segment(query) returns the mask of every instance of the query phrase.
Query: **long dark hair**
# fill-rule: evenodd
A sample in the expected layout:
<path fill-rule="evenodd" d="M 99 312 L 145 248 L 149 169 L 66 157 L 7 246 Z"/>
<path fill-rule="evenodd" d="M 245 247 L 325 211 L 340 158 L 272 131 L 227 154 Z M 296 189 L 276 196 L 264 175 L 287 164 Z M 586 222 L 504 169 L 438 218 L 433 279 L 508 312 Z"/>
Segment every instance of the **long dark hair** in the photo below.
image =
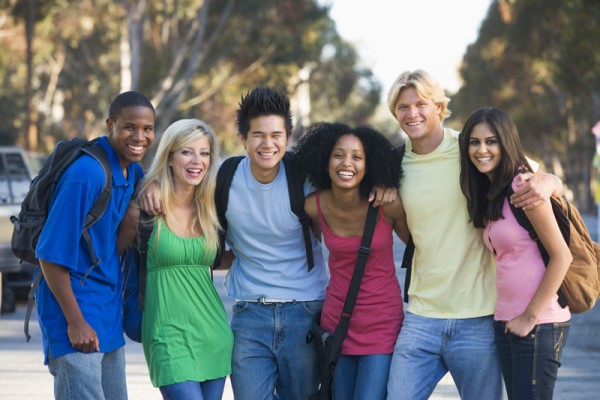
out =
<path fill-rule="evenodd" d="M 524 152 L 516 126 L 508 114 L 499 108 L 489 107 L 483 107 L 473 112 L 468 118 L 463 127 L 459 142 L 461 161 L 460 183 L 462 192 L 467 199 L 468 211 L 472 221 L 476 227 L 483 228 L 487 221 L 493 221 L 502 218 L 502 210 L 508 187 L 519 172 L 532 172 Z M 497 135 L 501 150 L 501 160 L 495 171 L 493 183 L 486 175 L 478 171 L 471 161 L 468 152 L 472 131 L 479 123 L 484 123 Z"/>

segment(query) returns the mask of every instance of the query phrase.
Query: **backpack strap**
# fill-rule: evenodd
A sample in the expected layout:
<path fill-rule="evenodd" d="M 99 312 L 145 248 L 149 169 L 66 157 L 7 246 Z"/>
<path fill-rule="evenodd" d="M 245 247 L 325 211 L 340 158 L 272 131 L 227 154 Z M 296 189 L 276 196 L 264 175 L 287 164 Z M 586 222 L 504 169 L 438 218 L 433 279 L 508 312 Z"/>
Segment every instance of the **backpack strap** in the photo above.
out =
<path fill-rule="evenodd" d="M 154 228 L 154 218 L 144 211 L 140 209 L 140 213 L 138 227 L 138 237 L 137 248 L 139 256 L 138 271 L 138 307 L 140 311 L 144 309 L 147 270 L 147 259 L 148 245 L 150 237 Z"/>
<path fill-rule="evenodd" d="M 412 271 L 412 263 L 414 255 L 415 247 L 414 242 L 411 235 L 409 235 L 409 239 L 406 245 L 404 252 L 402 261 L 401 268 L 406 269 L 404 287 L 404 291 L 403 300 L 408 303 L 409 299 L 408 291 L 410 286 Z M 405 153 L 406 147 L 406 142 L 396 147 L 393 150 L 396 155 L 400 161 L 401 164 Z"/>
<path fill-rule="evenodd" d="M 218 169 L 215 193 L 215 203 L 217 211 L 217 214 L 221 228 L 219 235 L 219 245 L 215 259 L 213 263 L 213 268 L 216 268 L 220 266 L 225 245 L 225 238 L 227 231 L 228 224 L 225 216 L 228 204 L 229 191 L 233 178 L 235 172 L 239 164 L 244 157 L 245 156 L 235 156 L 225 160 Z"/>
<path fill-rule="evenodd" d="M 509 204 L 511 210 L 515 218 L 521 227 L 527 231 L 530 237 L 536 244 L 545 265 L 547 267 L 550 257 L 547 251 L 544 247 L 534 228 L 522 208 L 518 208 L 510 202 L 510 198 L 514 192 L 512 185 L 508 185 L 506 192 L 506 198 Z M 561 208 L 552 197 L 551 199 L 552 209 L 561 232 L 567 244 L 570 244 L 570 204 L 569 207 L 568 216 L 564 214 Z M 561 307 L 564 308 L 568 305 L 567 299 L 561 289 L 559 288 L 558 293 L 558 302 Z"/>
<path fill-rule="evenodd" d="M 89 274 L 94 268 L 98 266 L 101 260 L 96 255 L 88 228 L 90 227 L 100 219 L 108 207 L 112 191 L 112 172 L 107 153 L 101 146 L 96 144 L 82 149 L 82 152 L 91 156 L 99 162 L 103 169 L 106 177 L 103 189 L 100 195 L 86 216 L 82 233 L 82 236 L 87 244 L 92 262 L 92 266 L 87 270 L 80 282 L 81 286 Z"/>
<path fill-rule="evenodd" d="M 283 158 L 287 181 L 290 204 L 293 213 L 297 216 L 302 227 L 308 268 L 309 272 L 314 266 L 314 262 L 310 226 L 310 219 L 306 213 L 304 207 L 305 194 L 304 193 L 304 179 L 300 174 L 296 160 L 296 155 L 292 152 L 286 152 Z"/>

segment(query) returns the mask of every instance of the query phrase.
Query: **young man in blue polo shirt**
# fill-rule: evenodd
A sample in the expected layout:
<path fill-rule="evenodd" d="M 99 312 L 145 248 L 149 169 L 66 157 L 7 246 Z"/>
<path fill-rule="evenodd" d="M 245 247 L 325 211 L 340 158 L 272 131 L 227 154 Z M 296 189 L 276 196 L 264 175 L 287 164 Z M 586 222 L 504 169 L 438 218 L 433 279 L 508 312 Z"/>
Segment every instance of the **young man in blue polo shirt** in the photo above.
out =
<path fill-rule="evenodd" d="M 149 100 L 142 94 L 135 92 L 125 92 L 116 97 L 110 107 L 107 128 L 108 135 L 101 138 L 99 144 L 107 153 L 112 172 L 112 192 L 108 207 L 102 216 L 89 230 L 94 249 L 101 263 L 90 270 L 91 262 L 88 246 L 82 236 L 85 217 L 102 191 L 106 178 L 100 163 L 89 155 L 82 155 L 64 172 L 54 193 L 47 221 L 40 237 L 36 252 L 44 276 L 36 293 L 37 310 L 42 336 L 45 362 L 54 378 L 54 394 L 56 399 L 127 399 L 125 367 L 121 293 L 122 279 L 116 245 L 119 224 L 134 192 L 136 176 L 142 176 L 139 162 L 154 139 L 155 110 Z"/>

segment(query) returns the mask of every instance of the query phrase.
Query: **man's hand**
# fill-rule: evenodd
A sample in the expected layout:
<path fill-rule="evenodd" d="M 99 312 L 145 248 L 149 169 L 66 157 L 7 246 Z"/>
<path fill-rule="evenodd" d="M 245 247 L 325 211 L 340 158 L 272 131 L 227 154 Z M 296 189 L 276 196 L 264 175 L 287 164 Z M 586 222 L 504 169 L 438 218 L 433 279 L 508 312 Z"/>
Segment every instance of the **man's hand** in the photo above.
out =
<path fill-rule="evenodd" d="M 526 210 L 530 210 L 547 201 L 553 194 L 562 195 L 562 183 L 559 178 L 554 175 L 541 172 L 534 173 L 536 174 L 528 173 L 520 174 L 518 184 L 521 185 L 518 191 L 512 195 L 510 199 L 511 203 L 517 207 Z"/>
<path fill-rule="evenodd" d="M 82 352 L 86 352 L 100 351 L 99 340 L 95 331 L 83 318 L 68 322 L 68 333 L 69 339 L 73 348 Z"/>
<path fill-rule="evenodd" d="M 369 197 L 369 202 L 373 201 L 374 207 L 383 206 L 391 204 L 395 200 L 398 195 L 398 190 L 395 188 L 384 188 L 376 186 L 371 193 Z"/>
<path fill-rule="evenodd" d="M 138 196 L 138 203 L 141 209 L 150 215 L 157 215 L 161 213 L 162 207 L 159 189 L 156 182 L 151 182 L 149 186 L 140 192 Z"/>

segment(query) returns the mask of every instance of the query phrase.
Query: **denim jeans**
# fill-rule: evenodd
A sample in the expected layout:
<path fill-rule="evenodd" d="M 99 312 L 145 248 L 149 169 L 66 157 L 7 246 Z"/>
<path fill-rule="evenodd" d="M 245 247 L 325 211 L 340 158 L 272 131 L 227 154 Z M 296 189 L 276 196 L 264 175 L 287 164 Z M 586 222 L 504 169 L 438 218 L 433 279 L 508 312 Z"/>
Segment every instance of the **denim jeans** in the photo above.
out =
<path fill-rule="evenodd" d="M 505 322 L 497 321 L 495 323 L 497 348 L 500 358 L 507 393 L 510 400 L 552 400 L 554 387 L 560 365 L 561 354 L 566 342 L 571 322 L 539 324 L 525 337 L 519 337 L 509 333 L 505 333 Z"/>
<path fill-rule="evenodd" d="M 492 316 L 464 319 L 443 319 L 423 317 L 411 313 L 407 313 L 393 354 L 388 385 L 388 400 L 417 400 L 429 398 L 441 378 L 450 371 L 462 400 L 493 400 L 502 398 L 502 382 L 500 364 L 495 344 L 493 321 Z"/>
<path fill-rule="evenodd" d="M 226 378 L 218 378 L 220 379 L 209 380 L 201 382 L 189 381 L 177 383 L 160 387 L 160 391 L 164 400 L 187 400 L 191 399 L 198 400 L 221 400 L 223 395 Z"/>
<path fill-rule="evenodd" d="M 318 389 L 318 377 L 315 341 L 307 341 L 307 335 L 311 327 L 314 315 L 322 309 L 322 301 L 314 301 L 264 304 L 244 301 L 238 301 L 233 307 L 233 313 L 231 325 L 234 336 L 234 342 L 231 379 L 235 400 L 267 400 L 276 398 L 282 400 L 305 400 Z"/>
<path fill-rule="evenodd" d="M 56 399 L 66 400 L 93 399 L 120 400 L 127 399 L 127 394 L 125 368 L 125 359 L 124 348 L 122 347 L 109 353 L 94 352 L 90 353 L 74 352 L 55 358 L 49 358 L 48 363 L 48 369 L 54 377 L 54 395 Z"/>
<path fill-rule="evenodd" d="M 386 400 L 386 390 L 392 354 L 374 354 L 361 356 L 349 355 L 342 355 L 338 360 L 334 375 L 332 390 L 334 400 Z"/>

